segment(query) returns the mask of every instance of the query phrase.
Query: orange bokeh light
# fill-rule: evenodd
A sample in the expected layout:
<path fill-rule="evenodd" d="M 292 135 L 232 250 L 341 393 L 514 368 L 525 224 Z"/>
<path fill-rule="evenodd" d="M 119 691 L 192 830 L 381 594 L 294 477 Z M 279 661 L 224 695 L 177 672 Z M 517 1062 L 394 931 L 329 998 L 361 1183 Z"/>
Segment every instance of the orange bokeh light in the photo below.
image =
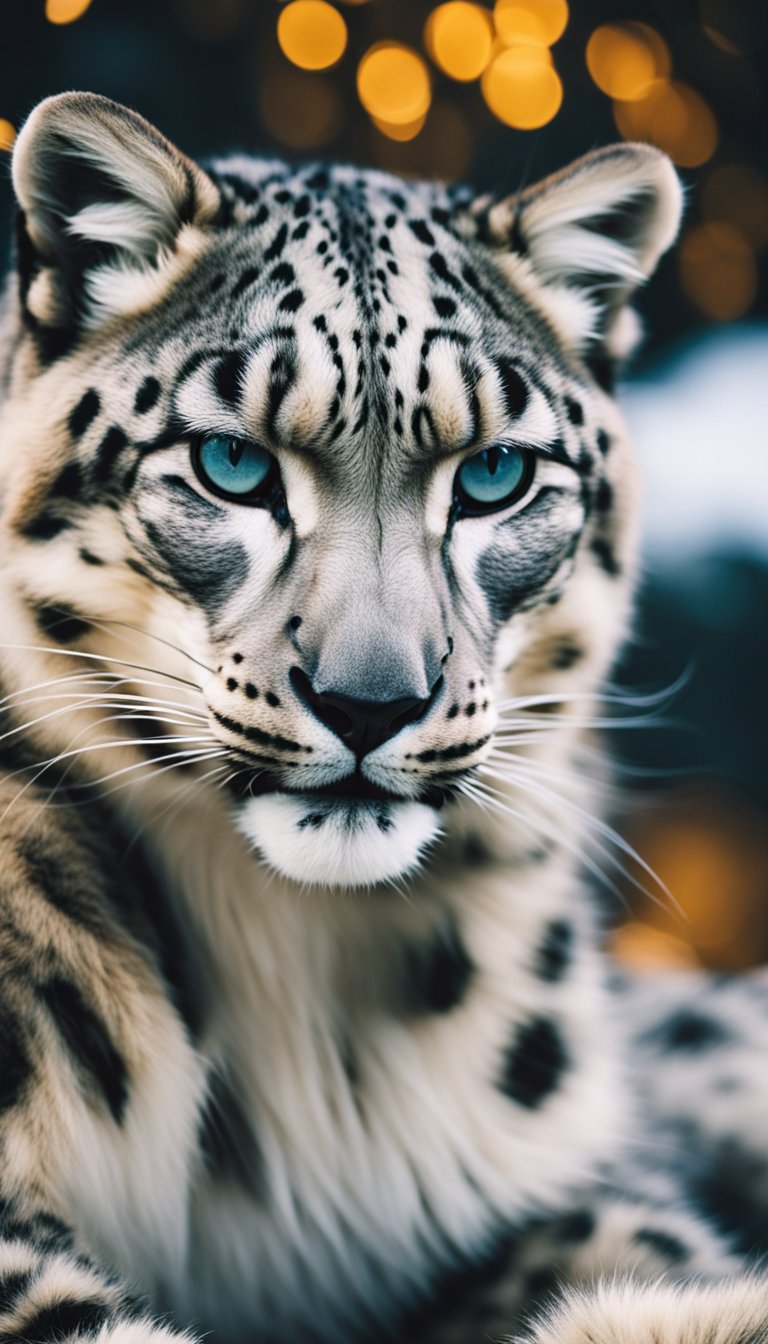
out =
<path fill-rule="evenodd" d="M 347 44 L 347 31 L 346 22 L 338 11 L 325 0 L 292 0 L 281 10 L 277 24 L 278 42 L 285 56 L 294 64 L 305 70 L 321 70 L 335 64 L 343 54 Z"/>
<path fill-rule="evenodd" d="M 616 99 L 628 101 L 642 98 L 654 80 L 667 78 L 671 71 L 671 61 L 667 45 L 658 33 L 647 25 L 635 21 L 618 24 L 602 25 L 593 32 L 587 45 L 586 54 L 587 66 L 594 81 L 603 92 Z"/>
<path fill-rule="evenodd" d="M 664 150 L 678 166 L 695 167 L 707 162 L 715 152 L 718 142 L 718 129 L 713 113 L 703 98 L 688 86 L 680 82 L 660 79 L 653 82 L 642 99 L 629 102 L 617 101 L 614 105 L 614 116 L 617 127 L 624 138 L 630 140 L 645 140 Z"/>
<path fill-rule="evenodd" d="M 389 171 L 449 180 L 459 179 L 465 175 L 472 159 L 472 135 L 465 115 L 453 100 L 437 98 L 431 105 L 422 130 L 408 141 L 394 141 L 389 134 L 381 134 L 372 126 L 371 156 L 379 166 Z"/>
<path fill-rule="evenodd" d="M 701 210 L 706 219 L 729 223 L 738 228 L 753 248 L 761 248 L 768 244 L 768 176 L 748 164 L 725 164 L 715 169 L 707 176 L 701 191 Z"/>
<path fill-rule="evenodd" d="M 0 151 L 7 151 L 11 150 L 16 138 L 16 129 L 10 121 L 0 118 Z"/>
<path fill-rule="evenodd" d="M 260 83 L 258 93 L 260 115 L 265 127 L 279 142 L 299 150 L 307 150 L 325 145 L 342 129 L 344 118 L 342 99 L 332 80 L 317 74 L 284 68 L 278 71 L 270 71 Z"/>
<path fill-rule="evenodd" d="M 527 130 L 539 128 L 552 120 L 561 106 L 563 94 L 562 84 L 547 49 L 534 46 L 519 46 L 503 50 L 493 61 L 484 74 L 482 81 L 482 92 L 488 106 L 497 118 L 506 124 L 517 129 Z"/>
<path fill-rule="evenodd" d="M 371 118 L 374 125 L 383 135 L 397 142 L 403 143 L 413 140 L 422 130 L 426 121 L 426 114 L 412 122 L 400 124 L 388 123 L 376 117 Z"/>
<path fill-rule="evenodd" d="M 357 88 L 360 101 L 370 116 L 391 126 L 407 126 L 426 116 L 431 100 L 431 88 L 427 65 L 418 53 L 400 43 L 386 42 L 371 47 L 360 60 L 357 73 Z"/>
<path fill-rule="evenodd" d="M 757 293 L 757 269 L 753 252 L 743 234 L 731 225 L 720 222 L 696 225 L 684 236 L 679 251 L 679 264 L 682 287 L 698 309 L 710 317 L 720 321 L 732 320 L 741 317 L 751 308 Z"/>
<path fill-rule="evenodd" d="M 491 58 L 493 47 L 493 25 L 488 11 L 466 0 L 449 0 L 431 12 L 424 29 L 425 46 L 432 59 L 445 74 L 458 81 L 466 82 L 479 78 Z"/>
<path fill-rule="evenodd" d="M 506 45 L 530 44 L 538 46 L 551 46 L 561 37 L 568 23 L 569 9 L 566 0 L 497 0 L 494 10 L 494 22 L 499 39 Z"/>
<path fill-rule="evenodd" d="M 75 21 L 81 17 L 90 6 L 92 0 L 46 0 L 45 13 L 47 20 L 54 24 L 64 25 Z"/>

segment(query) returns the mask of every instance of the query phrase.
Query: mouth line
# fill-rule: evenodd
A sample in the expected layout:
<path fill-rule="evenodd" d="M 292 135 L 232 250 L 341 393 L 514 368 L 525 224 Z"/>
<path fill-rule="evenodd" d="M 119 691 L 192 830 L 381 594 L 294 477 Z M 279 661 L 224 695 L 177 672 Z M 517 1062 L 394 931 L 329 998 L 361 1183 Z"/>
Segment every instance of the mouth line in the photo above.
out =
<path fill-rule="evenodd" d="M 435 785 L 425 786 L 416 797 L 401 794 L 385 789 L 369 780 L 358 771 L 325 785 L 317 786 L 293 787 L 282 782 L 274 774 L 262 774 L 253 780 L 243 792 L 243 796 L 259 796 L 269 793 L 279 793 L 291 796 L 345 804 L 352 806 L 359 803 L 405 804 L 414 802 L 428 805 L 437 810 L 441 809 L 447 800 L 449 792 L 448 788 Z"/>

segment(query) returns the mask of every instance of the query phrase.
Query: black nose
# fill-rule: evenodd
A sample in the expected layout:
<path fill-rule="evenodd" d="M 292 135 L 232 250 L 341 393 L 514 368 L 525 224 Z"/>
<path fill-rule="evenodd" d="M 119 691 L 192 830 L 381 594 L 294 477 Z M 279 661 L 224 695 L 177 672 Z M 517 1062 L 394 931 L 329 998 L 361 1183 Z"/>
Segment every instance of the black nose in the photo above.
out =
<path fill-rule="evenodd" d="M 332 692 L 316 693 L 305 673 L 294 666 L 289 674 L 294 690 L 320 721 L 333 731 L 360 759 L 394 736 L 405 726 L 421 717 L 432 703 L 442 684 L 441 676 L 427 699 L 408 697 L 386 702 L 361 700 Z"/>

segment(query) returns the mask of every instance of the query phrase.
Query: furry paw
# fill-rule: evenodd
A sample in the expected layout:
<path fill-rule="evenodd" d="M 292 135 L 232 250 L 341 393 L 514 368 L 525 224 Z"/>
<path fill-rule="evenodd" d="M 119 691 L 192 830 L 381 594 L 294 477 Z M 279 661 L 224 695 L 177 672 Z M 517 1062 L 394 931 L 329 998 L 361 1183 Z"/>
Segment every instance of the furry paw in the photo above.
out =
<path fill-rule="evenodd" d="M 591 1291 L 571 1291 L 534 1322 L 526 1335 L 517 1337 L 515 1344 L 768 1344 L 768 1280 L 745 1277 L 716 1284 L 683 1286 L 661 1283 L 651 1285 L 602 1283 Z"/>

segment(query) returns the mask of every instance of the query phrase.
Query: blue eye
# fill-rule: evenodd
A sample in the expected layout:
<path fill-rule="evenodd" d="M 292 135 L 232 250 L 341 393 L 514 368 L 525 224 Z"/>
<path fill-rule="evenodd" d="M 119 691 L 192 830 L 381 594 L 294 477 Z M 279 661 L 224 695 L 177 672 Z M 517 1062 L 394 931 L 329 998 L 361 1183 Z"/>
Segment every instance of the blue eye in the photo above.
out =
<path fill-rule="evenodd" d="M 226 435 L 208 435 L 197 440 L 192 446 L 192 464 L 199 479 L 211 491 L 226 498 L 252 502 L 259 499 L 273 482 L 278 472 L 277 461 L 271 453 L 256 443 Z"/>
<path fill-rule="evenodd" d="M 479 514 L 495 511 L 510 504 L 524 495 L 528 488 L 533 474 L 535 459 L 530 450 L 503 444 L 494 444 L 464 461 L 457 471 L 454 483 L 455 500 L 461 514 Z"/>

